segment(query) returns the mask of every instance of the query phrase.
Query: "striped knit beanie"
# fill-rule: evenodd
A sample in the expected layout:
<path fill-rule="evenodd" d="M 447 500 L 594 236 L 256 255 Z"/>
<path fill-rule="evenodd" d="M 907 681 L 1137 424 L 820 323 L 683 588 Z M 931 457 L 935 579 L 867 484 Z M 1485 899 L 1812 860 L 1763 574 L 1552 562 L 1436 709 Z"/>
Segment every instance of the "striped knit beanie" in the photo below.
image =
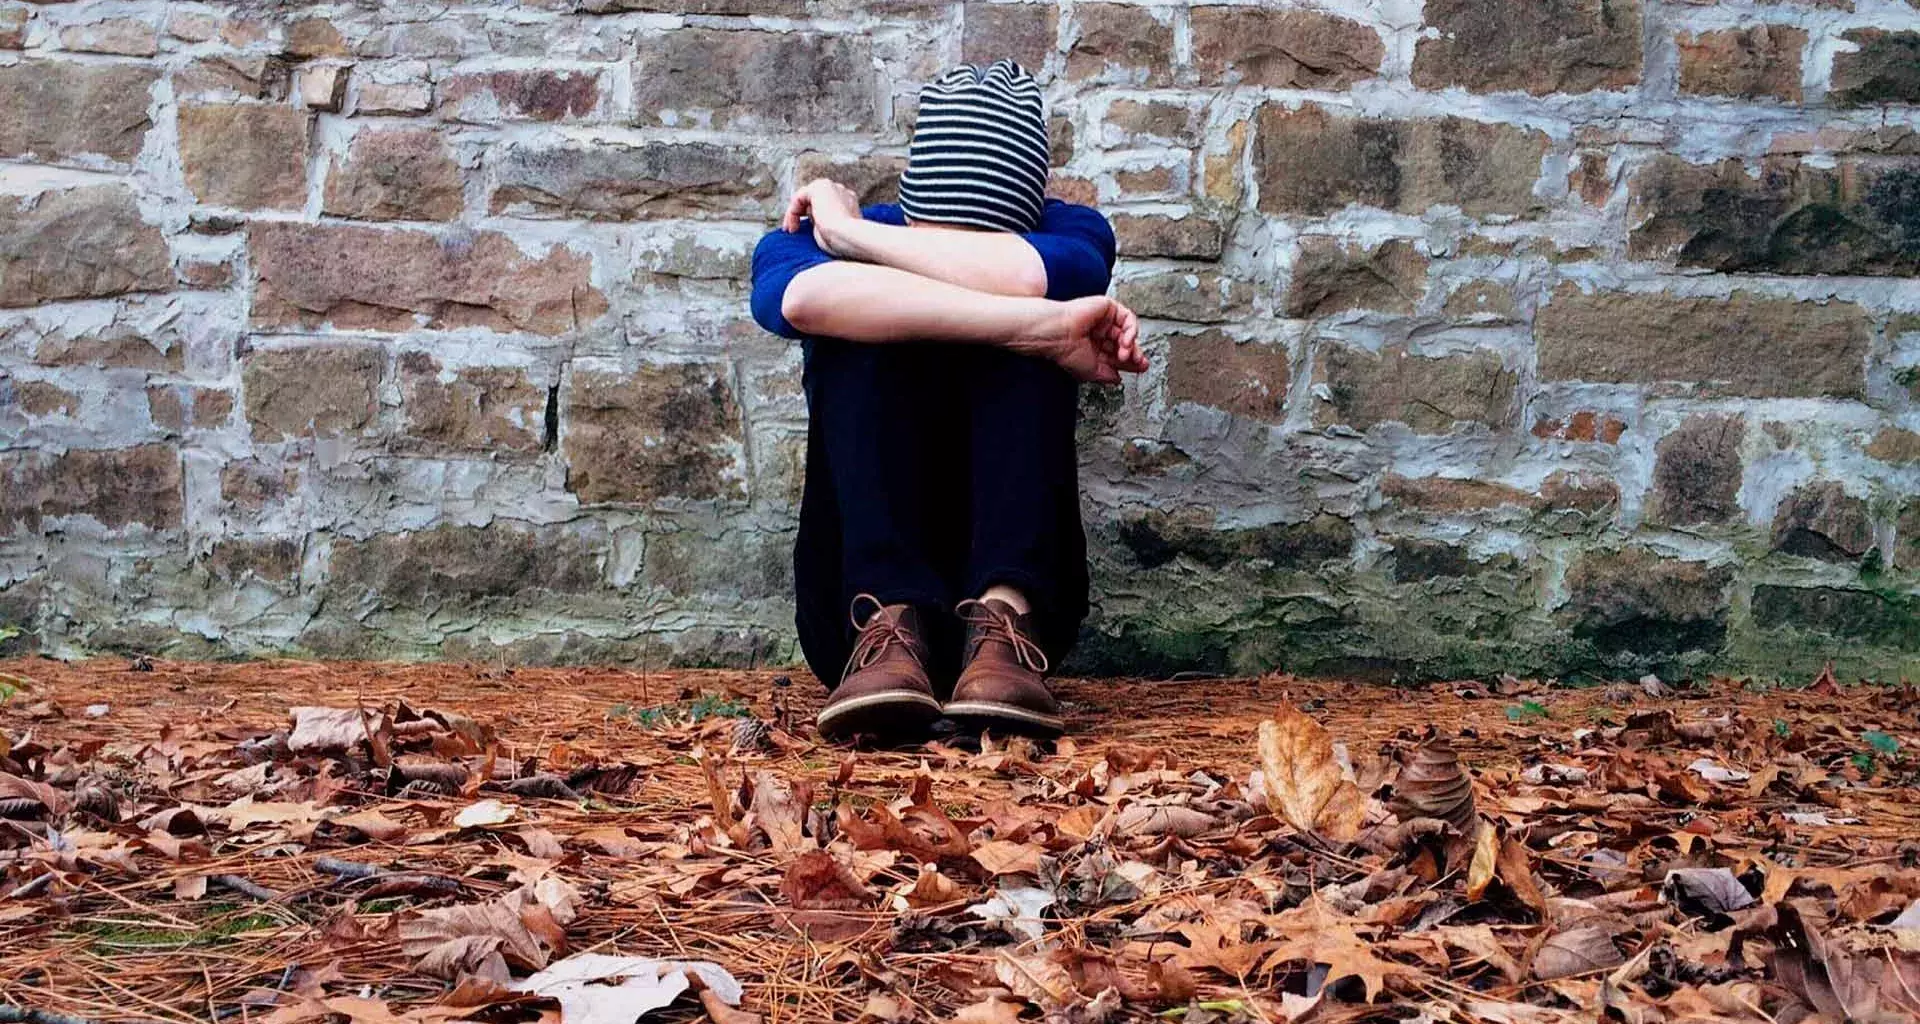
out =
<path fill-rule="evenodd" d="M 946 73 L 922 89 L 911 145 L 909 163 L 899 185 L 901 209 L 912 220 L 1017 232 L 1031 231 L 1039 221 L 1049 169 L 1049 140 L 1041 92 L 1031 75 L 1012 60 L 1001 59 L 985 69 L 965 64 Z"/>

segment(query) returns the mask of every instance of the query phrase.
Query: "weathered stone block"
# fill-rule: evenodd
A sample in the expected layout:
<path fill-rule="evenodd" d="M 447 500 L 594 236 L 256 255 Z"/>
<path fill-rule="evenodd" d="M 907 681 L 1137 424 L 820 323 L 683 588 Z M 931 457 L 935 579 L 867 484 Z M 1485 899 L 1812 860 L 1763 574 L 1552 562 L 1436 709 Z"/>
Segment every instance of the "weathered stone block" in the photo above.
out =
<path fill-rule="evenodd" d="M 60 30 L 60 45 L 65 50 L 135 57 L 153 57 L 158 51 L 158 34 L 151 24 L 129 18 L 108 18 L 99 21 L 65 26 Z"/>
<path fill-rule="evenodd" d="M 1843 32 L 1840 38 L 1856 45 L 1857 51 L 1835 53 L 1829 96 L 1836 105 L 1853 106 L 1920 102 L 1920 32 L 1898 32 L 1875 28 L 1861 28 Z"/>
<path fill-rule="evenodd" d="M 1753 271 L 1797 274 L 1920 275 L 1920 169 L 1905 164 L 1843 159 L 1838 167 L 1814 167 L 1793 158 L 1768 159 L 1755 177 L 1733 158 L 1714 165 L 1695 165 L 1675 156 L 1661 156 L 1644 167 L 1631 181 L 1632 215 L 1638 223 L 1630 238 L 1629 253 L 1639 259 L 1673 259 L 1682 265 L 1722 271 Z"/>
<path fill-rule="evenodd" d="M 1619 486 L 1615 481 L 1595 474 L 1571 470 L 1561 470 L 1549 475 L 1542 483 L 1540 489 L 1541 502 L 1535 508 L 1547 511 L 1572 510 L 1593 513 L 1618 506 L 1620 498 Z"/>
<path fill-rule="evenodd" d="M 1207 85 L 1247 84 L 1272 87 L 1315 89 L 1345 89 L 1355 82 L 1378 75 L 1385 49 L 1377 31 L 1352 20 L 1310 10 L 1288 10 L 1235 6 L 1199 6 L 1190 11 L 1194 67 Z"/>
<path fill-rule="evenodd" d="M 1595 513 L 1618 505 L 1619 487 L 1610 479 L 1572 471 L 1559 471 L 1542 481 L 1537 493 L 1494 481 L 1445 476 L 1408 477 L 1390 473 L 1381 480 L 1381 497 L 1394 505 L 1424 512 L 1466 512 L 1518 507 L 1537 513 L 1578 512 Z"/>
<path fill-rule="evenodd" d="M 1794 587 L 1763 584 L 1755 587 L 1751 605 L 1754 624 L 1765 629 L 1788 627 L 1819 632 L 1852 641 L 1899 650 L 1920 650 L 1920 599 L 1866 591 L 1826 587 Z"/>
<path fill-rule="evenodd" d="M 1847 302 L 1820 303 L 1762 297 L 1740 291 L 1725 299 L 1611 292 L 1585 293 L 1570 283 L 1559 288 L 1536 316 L 1535 330 L 1540 378 L 1605 383 L 1687 383 L 1706 394 L 1752 397 L 1858 397 L 1863 393 L 1865 357 L 1871 341 L 1870 325 L 1862 308 Z"/>
<path fill-rule="evenodd" d="M 527 255 L 510 238 L 494 232 L 466 232 L 444 236 L 423 232 L 325 224 L 259 222 L 250 227 L 255 283 L 253 323 L 271 327 L 315 326 L 327 322 L 344 329 L 406 331 L 423 323 L 433 328 L 480 327 L 555 335 L 579 328 L 607 312 L 606 298 L 590 283 L 590 259 L 558 245 L 540 258 Z"/>
<path fill-rule="evenodd" d="M 1217 323 L 1238 318 L 1249 310 L 1254 290 L 1251 284 L 1212 270 L 1166 270 L 1121 280 L 1116 287 L 1116 297 L 1140 316 L 1200 323 Z"/>
<path fill-rule="evenodd" d="M 1429 512 L 1465 512 L 1507 507 L 1533 508 L 1539 503 L 1537 496 L 1519 488 L 1498 482 L 1466 478 L 1433 476 L 1415 477 L 1389 474 L 1381 480 L 1381 498 L 1399 506 Z"/>
<path fill-rule="evenodd" d="M 898 179 L 908 165 L 905 157 L 887 155 L 847 158 L 819 152 L 807 152 L 796 156 L 794 179 L 800 184 L 824 177 L 844 185 L 856 193 L 862 206 L 898 202 Z"/>
<path fill-rule="evenodd" d="M 440 135 L 426 129 L 364 129 L 354 136 L 343 159 L 336 156 L 329 169 L 323 201 L 324 212 L 332 216 L 365 220 L 419 220 L 444 221 L 457 218 L 464 206 L 461 170 Z"/>
<path fill-rule="evenodd" d="M 1119 541 L 1139 566 L 1150 570 L 1181 558 L 1212 568 L 1242 566 L 1255 560 L 1275 569 L 1302 570 L 1350 557 L 1355 532 L 1350 522 L 1325 512 L 1303 522 L 1225 528 L 1215 523 L 1213 514 L 1204 510 L 1184 510 L 1171 514 L 1156 509 L 1134 516 L 1119 524 Z"/>
<path fill-rule="evenodd" d="M 1109 219 L 1115 233 L 1119 255 L 1125 256 L 1217 260 L 1224 252 L 1224 227 L 1217 221 L 1194 212 L 1177 218 L 1159 214 L 1114 213 Z"/>
<path fill-rule="evenodd" d="M 1657 443 L 1652 498 L 1649 514 L 1651 521 L 1671 526 L 1690 526 L 1733 522 L 1739 515 L 1738 494 L 1745 470 L 1741 454 L 1746 425 L 1743 417 L 1705 414 L 1691 416 Z"/>
<path fill-rule="evenodd" d="M 148 114 L 151 88 L 159 76 L 157 68 L 126 64 L 83 64 L 44 60 L 27 60 L 0 68 L 0 157 L 30 157 L 43 160 L 68 160 L 89 155 L 129 164 L 139 152 L 151 123 Z"/>
<path fill-rule="evenodd" d="M 79 396 L 48 381 L 29 380 L 12 382 L 12 399 L 19 409 L 30 416 L 70 415 L 80 410 Z M 0 385 L 6 382 L 4 378 L 0 378 Z"/>
<path fill-rule="evenodd" d="M 177 342 L 168 347 L 161 340 L 127 325 L 115 325 L 98 331 L 88 331 L 70 335 L 63 332 L 51 334 L 42 339 L 34 354 L 35 364 L 43 366 L 82 366 L 104 368 L 123 368 L 179 372 L 184 366 L 184 348 Z"/>
<path fill-rule="evenodd" d="M 1283 310 L 1288 317 L 1316 318 L 1351 309 L 1370 309 L 1395 313 L 1412 313 L 1424 290 L 1429 261 L 1408 240 L 1394 239 L 1370 249 L 1351 248 L 1334 239 L 1318 236 L 1303 237 L 1295 260 Z"/>
<path fill-rule="evenodd" d="M 183 105 L 179 110 L 180 154 L 187 185 L 202 202 L 245 209 L 299 209 L 306 202 L 306 166 L 309 147 L 309 114 L 286 106 L 265 104 L 222 104 L 214 105 Z"/>
<path fill-rule="evenodd" d="M 1172 25 L 1149 8 L 1115 3 L 1086 3 L 1075 7 L 1073 38 L 1067 57 L 1066 76 L 1075 81 L 1098 78 L 1150 86 L 1170 85 L 1173 42 Z"/>
<path fill-rule="evenodd" d="M 635 247 L 635 280 L 645 280 L 648 275 L 709 280 L 749 281 L 751 274 L 751 259 L 755 239 L 732 234 L 687 233 Z"/>
<path fill-rule="evenodd" d="M 1774 551 L 1832 562 L 1848 563 L 1858 561 L 1874 545 L 1873 529 L 1865 501 L 1846 493 L 1842 484 L 1835 480 L 1803 485 L 1781 502 L 1772 524 L 1772 546 Z"/>
<path fill-rule="evenodd" d="M 1485 560 L 1477 559 L 1463 546 L 1415 538 L 1397 538 L 1392 541 L 1392 561 L 1391 578 L 1398 583 L 1409 583 L 1483 575 L 1489 573 L 1515 573 L 1520 563 L 1512 555 L 1496 554 Z"/>
<path fill-rule="evenodd" d="M 644 125 L 749 129 L 780 128 L 819 131 L 870 131 L 878 127 L 879 104 L 869 40 L 854 36 L 684 28 L 640 41 L 633 77 L 633 106 L 636 123 Z"/>
<path fill-rule="evenodd" d="M 176 96 L 185 99 L 225 99 L 226 95 L 283 102 L 288 97 L 293 75 L 293 66 L 286 61 L 271 55 L 226 53 L 196 60 L 175 74 L 172 79 Z"/>
<path fill-rule="evenodd" d="M 299 472 L 295 468 L 272 465 L 256 459 L 245 459 L 223 465 L 220 478 L 222 499 L 241 509 L 256 511 L 293 493 L 299 485 Z"/>
<path fill-rule="evenodd" d="M 302 540 L 295 538 L 236 538 L 216 542 L 206 556 L 205 563 L 208 572 L 216 579 L 237 584 L 252 579 L 275 583 L 291 581 L 298 575 L 304 556 Z"/>
<path fill-rule="evenodd" d="M 321 343 L 293 348 L 256 350 L 243 362 L 242 379 L 246 416 L 256 441 L 270 442 L 310 435 L 322 436 L 360 433 L 372 425 L 378 413 L 378 392 L 385 373 L 386 355 L 380 346 L 352 343 Z"/>
<path fill-rule="evenodd" d="M 311 111 L 338 112 L 345 106 L 351 69 L 337 65 L 312 65 L 301 70 L 299 78 L 299 94 L 303 105 Z"/>
<path fill-rule="evenodd" d="M 651 502 L 666 498 L 707 499 L 736 498 L 744 494 L 737 452 L 741 443 L 741 417 L 725 366 L 718 364 L 689 363 L 642 366 L 630 374 L 575 370 L 566 392 L 562 447 L 569 465 L 567 486 L 583 503 Z"/>
<path fill-rule="evenodd" d="M 1920 433 L 1890 427 L 1879 431 L 1865 447 L 1864 452 L 1872 458 L 1895 464 L 1920 464 Z"/>
<path fill-rule="evenodd" d="M 593 71 L 572 71 L 522 69 L 457 73 L 440 82 L 437 91 L 437 113 L 443 118 L 471 123 L 490 124 L 511 121 L 561 122 L 591 119 L 600 106 L 600 73 Z"/>
<path fill-rule="evenodd" d="M 806 15 L 807 0 L 578 0 L 578 9 L 592 13 L 608 13 L 622 11 L 636 11 L 688 15 L 718 15 L 784 17 L 800 17 Z"/>
<path fill-rule="evenodd" d="M 119 185 L 98 185 L 24 196 L 0 195 L 0 308 L 28 306 L 55 301 L 170 289 L 174 282 L 169 249 L 158 229 L 142 219 L 131 191 Z"/>
<path fill-rule="evenodd" d="M 1278 423 L 1284 416 L 1283 406 L 1291 380 L 1290 357 L 1287 346 L 1256 341 L 1238 341 L 1216 330 L 1197 334 L 1172 336 L 1168 342 L 1167 389 L 1169 401 L 1196 403 L 1252 419 Z"/>
<path fill-rule="evenodd" d="M 413 533 L 380 535 L 361 541 L 335 541 L 325 590 L 350 604 L 361 600 L 413 610 L 443 603 L 509 602 L 531 593 L 579 594 L 605 589 L 600 567 L 601 555 L 588 541 L 574 534 L 551 530 L 541 531 L 497 523 L 481 527 L 447 525 Z"/>
<path fill-rule="evenodd" d="M 548 147 L 514 146 L 499 163 L 490 204 L 492 212 L 539 216 L 621 220 L 739 211 L 773 194 L 773 174 L 749 150 L 700 142 L 654 142 L 637 145 L 585 144 Z"/>
<path fill-rule="evenodd" d="M 1445 434 L 1464 422 L 1483 424 L 1497 429 L 1510 424 L 1514 414 L 1517 377 L 1495 354 L 1483 352 L 1427 357 L 1411 354 L 1405 346 L 1394 345 L 1377 354 L 1341 345 L 1330 345 L 1322 349 L 1319 374 L 1332 399 L 1316 408 L 1316 421 L 1322 424 L 1341 423 L 1363 431 L 1383 422 L 1401 422 L 1419 434 Z"/>
<path fill-rule="evenodd" d="M 1353 203 L 1417 214 L 1436 204 L 1457 206 L 1470 215 L 1522 214 L 1540 205 L 1533 192 L 1548 145 L 1546 134 L 1534 130 L 1449 117 L 1403 121 L 1337 116 L 1314 104 L 1293 111 L 1271 104 L 1261 109 L 1253 156 L 1254 173 L 1260 184 L 1260 207 L 1264 212 L 1325 215 Z"/>
<path fill-rule="evenodd" d="M 1617 444 L 1627 429 L 1627 423 L 1614 416 L 1590 410 L 1581 410 L 1573 413 L 1563 421 L 1557 418 L 1544 416 L 1537 420 L 1531 431 L 1535 437 L 1587 443 Z"/>
<path fill-rule="evenodd" d="M 23 7 L 0 8 L 0 50 L 18 50 L 24 48 L 27 25 L 31 16 L 30 9 Z"/>
<path fill-rule="evenodd" d="M 179 449 L 170 445 L 150 444 L 120 449 L 98 450 L 70 449 L 54 457 L 38 452 L 0 452 L 0 535 L 38 532 L 44 520 L 86 515 L 112 531 L 134 524 L 157 530 L 175 529 L 181 525 L 183 498 Z"/>
<path fill-rule="evenodd" d="M 1801 101 L 1801 56 L 1809 37 L 1804 29 L 1775 25 L 1759 25 L 1684 35 L 1677 41 L 1680 59 L 1679 88 L 1682 93 L 1747 98 L 1769 97 L 1792 102 Z"/>
<path fill-rule="evenodd" d="M 1920 571 L 1920 497 L 1908 499 L 1902 507 L 1895 522 L 1895 533 L 1893 563 L 1896 567 L 1910 571 Z"/>
<path fill-rule="evenodd" d="M 336 25 L 325 17 L 304 17 L 294 20 L 286 26 L 284 37 L 284 52 L 288 55 L 302 60 L 348 56 L 350 52 L 347 42 Z"/>
<path fill-rule="evenodd" d="M 1190 148 L 1200 145 L 1205 109 L 1187 103 L 1155 99 L 1139 100 L 1124 98 L 1113 101 L 1106 109 L 1103 123 L 1109 136 L 1108 144 L 1135 145 L 1155 143 Z"/>
<path fill-rule="evenodd" d="M 354 76 L 356 99 L 354 113 L 364 115 L 390 114 L 395 115 L 406 115 L 426 112 L 432 106 L 432 85 L 423 75 L 418 77 L 388 71 L 384 74 L 376 73 L 372 78 L 362 73 Z"/>
<path fill-rule="evenodd" d="M 1460 86 L 1474 92 L 1524 91 L 1534 95 L 1628 88 L 1640 80 L 1642 68 L 1642 6 L 1639 0 L 1555 0 L 1526 4 L 1491 3 L 1486 0 L 1431 0 L 1424 7 L 1425 24 L 1438 32 L 1419 39 L 1412 70 L 1414 84 L 1424 90 Z"/>
<path fill-rule="evenodd" d="M 501 454 L 530 454 L 540 451 L 545 443 L 547 391 L 531 382 L 523 369 L 512 367 L 466 367 L 448 371 L 427 353 L 407 352 L 397 360 L 407 439 L 429 449 Z"/>
<path fill-rule="evenodd" d="M 1617 552 L 1595 551 L 1582 555 L 1569 570 L 1565 584 L 1570 598 L 1559 613 L 1577 637 L 1590 641 L 1602 654 L 1632 653 L 1648 657 L 1717 650 L 1725 643 L 1727 592 L 1733 574 L 1730 567 L 1664 558 L 1642 548 L 1628 548 Z"/>
<path fill-rule="evenodd" d="M 1009 58 L 1037 74 L 1043 69 L 1047 56 L 1056 49 L 1059 6 L 1053 3 L 999 3 L 974 1 L 963 4 L 962 61 L 986 66 L 999 59 Z"/>

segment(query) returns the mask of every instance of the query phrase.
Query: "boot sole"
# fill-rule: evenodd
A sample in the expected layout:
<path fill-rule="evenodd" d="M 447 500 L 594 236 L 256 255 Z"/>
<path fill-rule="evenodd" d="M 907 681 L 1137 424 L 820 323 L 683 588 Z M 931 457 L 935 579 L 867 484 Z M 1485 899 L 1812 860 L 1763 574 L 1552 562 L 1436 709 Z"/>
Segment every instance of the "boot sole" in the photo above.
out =
<path fill-rule="evenodd" d="M 1064 718 L 1005 703 L 981 700 L 950 702 L 945 709 L 946 716 L 970 728 L 993 727 L 1032 736 L 1047 737 L 1057 736 L 1065 731 Z"/>
<path fill-rule="evenodd" d="M 834 740 L 849 739 L 863 734 L 889 738 L 908 738 L 924 735 L 941 714 L 941 706 L 933 696 L 910 692 L 881 692 L 852 699 L 825 707 L 816 717 L 816 725 L 823 737 Z"/>

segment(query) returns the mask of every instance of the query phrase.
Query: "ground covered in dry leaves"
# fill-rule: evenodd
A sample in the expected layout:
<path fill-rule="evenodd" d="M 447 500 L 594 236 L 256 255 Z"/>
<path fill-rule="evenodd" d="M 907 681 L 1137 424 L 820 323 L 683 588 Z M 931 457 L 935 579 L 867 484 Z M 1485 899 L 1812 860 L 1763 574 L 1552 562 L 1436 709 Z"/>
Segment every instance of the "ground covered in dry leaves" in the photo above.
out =
<path fill-rule="evenodd" d="M 1253 1021 L 1912 1021 L 1920 1016 L 1920 698 L 1913 689 L 1835 685 L 1783 690 L 1730 680 L 1675 691 L 1654 680 L 1587 690 L 1510 679 L 1399 690 L 1292 679 L 1062 683 L 1075 735 L 1054 747 L 957 737 L 913 751 L 855 753 L 820 744 L 809 726 L 820 688 L 767 673 L 649 673 L 282 662 L 239 665 L 12 660 L 0 673 L 0 1021 L 558 1021 L 570 1024 L 695 1021 Z"/>

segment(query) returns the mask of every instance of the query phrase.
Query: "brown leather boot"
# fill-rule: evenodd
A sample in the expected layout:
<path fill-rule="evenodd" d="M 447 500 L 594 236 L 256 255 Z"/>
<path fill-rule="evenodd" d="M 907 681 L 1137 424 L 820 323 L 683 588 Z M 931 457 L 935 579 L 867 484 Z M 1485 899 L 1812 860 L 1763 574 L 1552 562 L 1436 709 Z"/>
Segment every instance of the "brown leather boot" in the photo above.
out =
<path fill-rule="evenodd" d="M 957 609 L 967 624 L 963 668 L 945 710 L 948 716 L 968 727 L 1052 737 L 1065 730 L 1060 708 L 1043 680 L 1049 666 L 1043 650 L 1033 641 L 1030 620 L 1002 600 L 964 600 Z"/>
<path fill-rule="evenodd" d="M 940 704 L 934 695 L 926 669 L 927 651 L 914 608 L 904 604 L 884 606 L 873 596 L 862 594 L 854 600 L 851 614 L 859 634 L 842 678 L 815 721 L 822 735 L 830 740 L 850 740 L 859 735 L 870 735 L 886 741 L 923 735 L 940 714 Z M 863 623 L 859 616 L 864 601 L 876 609 Z"/>

